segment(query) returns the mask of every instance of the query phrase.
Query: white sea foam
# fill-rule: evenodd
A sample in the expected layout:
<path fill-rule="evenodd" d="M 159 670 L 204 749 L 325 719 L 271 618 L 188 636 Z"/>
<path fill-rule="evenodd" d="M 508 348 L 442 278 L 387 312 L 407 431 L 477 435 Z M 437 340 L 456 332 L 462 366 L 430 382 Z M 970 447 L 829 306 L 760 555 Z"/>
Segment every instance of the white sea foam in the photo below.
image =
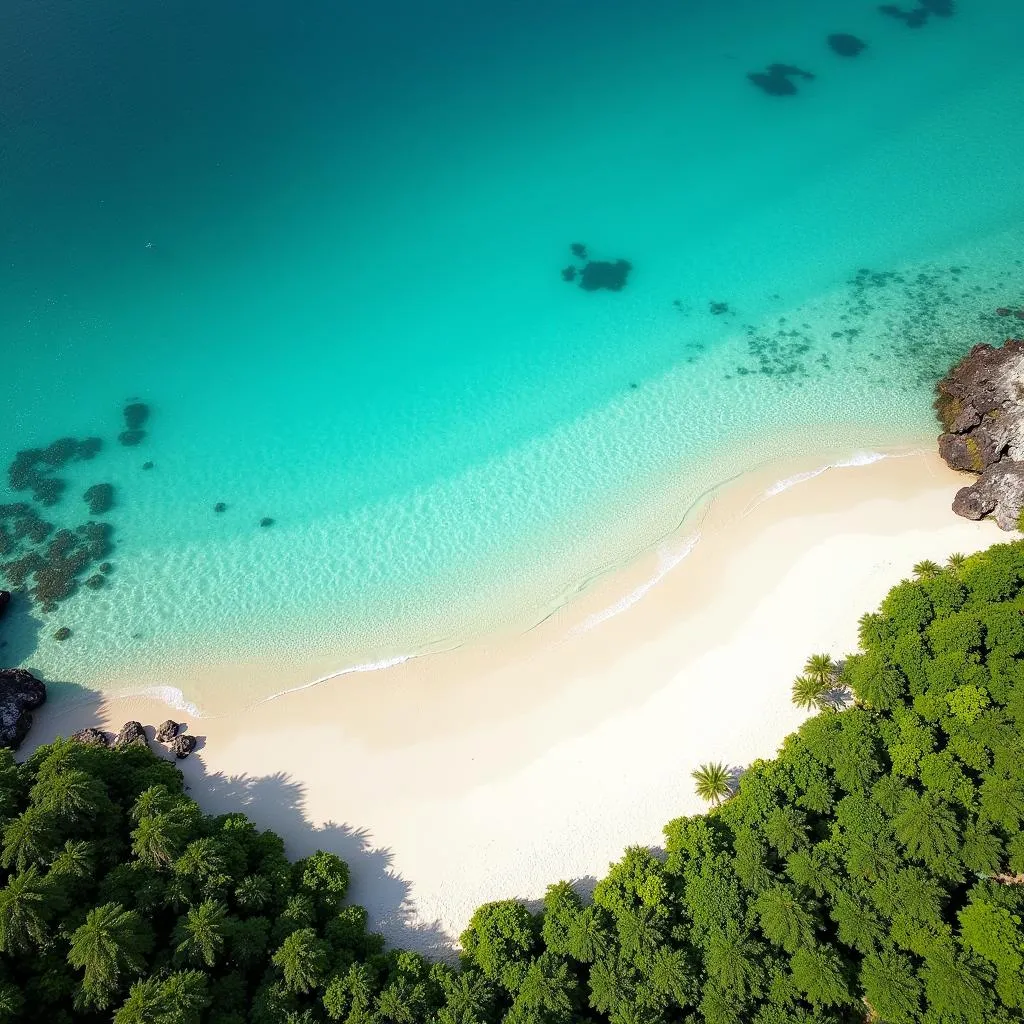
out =
<path fill-rule="evenodd" d="M 258 701 L 252 706 L 256 706 L 275 700 L 288 694 L 299 692 L 314 687 L 323 683 L 346 675 L 379 671 L 394 667 L 411 660 L 416 656 L 408 653 L 379 661 L 361 664 L 345 668 L 316 678 L 306 683 L 280 691 Z"/>
<path fill-rule="evenodd" d="M 831 469 L 865 466 L 881 460 L 887 457 L 884 453 L 866 451 L 854 453 L 850 458 L 833 463 L 827 464 L 812 470 L 802 472 L 778 481 L 764 491 L 765 497 L 773 497 L 798 484 L 814 478 Z"/>
<path fill-rule="evenodd" d="M 182 691 L 176 687 L 165 685 L 146 688 L 123 695 L 134 699 L 139 697 L 160 700 L 174 710 L 182 711 L 195 718 L 200 718 L 204 717 L 203 713 L 197 705 L 186 700 Z"/>
<path fill-rule="evenodd" d="M 570 635 L 578 635 L 588 632 L 597 626 L 629 609 L 639 601 L 670 572 L 676 567 L 693 551 L 700 539 L 699 532 L 687 538 L 679 550 L 660 553 L 658 568 L 654 575 L 612 605 L 591 615 L 571 631 Z"/>

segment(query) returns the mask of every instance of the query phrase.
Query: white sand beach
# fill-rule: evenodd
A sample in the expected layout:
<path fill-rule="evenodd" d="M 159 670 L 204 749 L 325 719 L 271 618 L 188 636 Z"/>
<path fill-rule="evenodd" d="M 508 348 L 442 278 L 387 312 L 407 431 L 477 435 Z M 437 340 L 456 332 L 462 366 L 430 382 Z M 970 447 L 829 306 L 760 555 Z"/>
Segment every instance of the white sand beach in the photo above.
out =
<path fill-rule="evenodd" d="M 375 671 L 345 675 L 230 715 L 186 720 L 201 748 L 181 765 L 192 794 L 209 812 L 243 809 L 259 824 L 282 832 L 294 856 L 322 847 L 340 853 L 353 867 L 352 897 L 370 910 L 371 923 L 392 942 L 433 952 L 451 948 L 477 904 L 507 897 L 537 900 L 554 880 L 599 878 L 628 844 L 659 845 L 662 826 L 673 817 L 701 811 L 689 773 L 701 762 L 715 759 L 738 767 L 771 754 L 804 717 L 789 701 L 790 686 L 808 654 L 824 650 L 838 657 L 856 647 L 856 621 L 922 558 L 942 562 L 952 551 L 971 552 L 1009 538 L 993 525 L 954 517 L 949 502 L 965 478 L 948 470 L 934 453 L 914 453 L 811 475 L 812 466 L 778 466 L 743 478 L 719 495 L 699 519 L 626 568 L 608 575 L 535 628 Z M 30 736 L 32 744 L 95 722 L 114 730 L 133 717 L 152 727 L 168 716 L 167 706 L 153 699 L 127 698 L 75 709 L 43 708 Z M 257 665 L 224 665 L 224 687 L 268 668 Z M 305 678 L 322 676 L 324 666 L 309 665 Z"/>

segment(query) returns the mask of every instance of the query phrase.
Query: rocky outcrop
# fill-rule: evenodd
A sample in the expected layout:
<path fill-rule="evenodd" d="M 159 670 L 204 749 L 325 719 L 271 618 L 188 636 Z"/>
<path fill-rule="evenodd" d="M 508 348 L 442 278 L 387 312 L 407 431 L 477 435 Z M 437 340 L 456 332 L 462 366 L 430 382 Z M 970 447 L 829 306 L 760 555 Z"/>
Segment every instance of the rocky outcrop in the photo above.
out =
<path fill-rule="evenodd" d="M 115 748 L 121 748 L 135 744 L 148 746 L 148 741 L 142 726 L 138 721 L 129 721 L 124 724 L 115 739 L 114 744 Z"/>
<path fill-rule="evenodd" d="M 179 723 L 169 720 L 165 720 L 156 730 L 155 737 L 158 741 L 167 743 L 173 740 L 178 734 L 180 727 Z"/>
<path fill-rule="evenodd" d="M 83 744 L 95 746 L 108 746 L 108 739 L 107 734 L 96 728 L 92 727 L 86 727 L 72 734 L 71 739 Z"/>
<path fill-rule="evenodd" d="M 46 685 L 24 669 L 0 669 L 0 746 L 17 748 L 25 737 L 32 723 L 32 712 L 46 701 Z"/>
<path fill-rule="evenodd" d="M 177 759 L 184 759 L 196 748 L 196 738 L 190 734 L 180 733 L 174 738 L 171 749 Z"/>
<path fill-rule="evenodd" d="M 979 519 L 990 514 L 1002 530 L 1016 529 L 1024 506 L 1024 339 L 1008 339 L 1000 349 L 987 344 L 977 346 L 938 383 L 935 407 L 945 431 L 939 436 L 939 453 L 951 468 L 980 475 L 976 481 L 960 489 L 953 500 L 953 511 L 966 518 Z"/>

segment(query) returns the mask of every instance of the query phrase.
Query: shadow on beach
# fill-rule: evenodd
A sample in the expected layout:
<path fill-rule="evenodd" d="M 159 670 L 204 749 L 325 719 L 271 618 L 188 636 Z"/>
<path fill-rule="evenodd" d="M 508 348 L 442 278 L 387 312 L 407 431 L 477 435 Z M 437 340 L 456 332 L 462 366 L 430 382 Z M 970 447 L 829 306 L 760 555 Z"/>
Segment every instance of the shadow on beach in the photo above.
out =
<path fill-rule="evenodd" d="M 321 849 L 336 854 L 349 864 L 351 872 L 349 901 L 367 908 L 370 928 L 383 934 L 388 944 L 449 961 L 455 957 L 453 938 L 436 925 L 426 925 L 416 919 L 409 883 L 394 872 L 392 851 L 374 846 L 367 830 L 333 822 L 316 825 L 305 814 L 305 786 L 282 772 L 262 777 L 209 773 L 201 752 L 204 747 L 201 718 L 184 726 L 197 740 L 196 751 L 186 759 L 175 762 L 185 778 L 186 791 L 208 815 L 242 812 L 260 828 L 272 830 L 284 839 L 289 858 L 298 859 Z M 105 713 L 105 701 L 101 693 L 73 684 L 46 682 L 55 697 L 36 713 L 33 726 L 17 757 L 23 761 L 36 747 L 89 726 L 101 728 L 114 717 Z M 154 740 L 154 722 L 144 722 L 144 727 L 151 751 L 168 760 L 175 760 L 168 747 Z M 121 714 L 128 718 L 132 710 L 127 706 Z"/>

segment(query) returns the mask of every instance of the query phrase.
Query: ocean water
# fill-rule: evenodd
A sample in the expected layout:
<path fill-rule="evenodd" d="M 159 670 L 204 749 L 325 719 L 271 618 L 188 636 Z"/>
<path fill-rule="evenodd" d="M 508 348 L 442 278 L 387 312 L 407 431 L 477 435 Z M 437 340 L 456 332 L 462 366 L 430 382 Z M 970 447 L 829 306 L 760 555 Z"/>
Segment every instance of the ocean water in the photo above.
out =
<path fill-rule="evenodd" d="M 240 657 L 328 655 L 338 670 L 377 663 L 540 617 L 597 575 L 657 541 L 716 483 L 775 458 L 843 454 L 933 438 L 932 382 L 972 344 L 1024 333 L 1024 322 L 994 310 L 1024 307 L 1024 6 L 1017 0 L 957 0 L 954 13 L 913 29 L 862 1 L 571 0 L 370 4 L 135 0 L 8 0 L 0 9 L 0 439 L 3 461 L 64 436 L 105 438 L 98 457 L 57 469 L 67 492 L 39 514 L 59 528 L 90 520 L 81 492 L 100 481 L 115 485 L 109 573 L 47 611 L 23 593 L 3 629 L 0 661 L 32 666 L 48 679 L 124 689 L 135 672 Z M 579 242 L 593 261 L 630 261 L 622 290 L 587 290 L 562 277 Z M 767 95 L 746 77 L 779 62 L 803 69 L 792 96 Z M 152 410 L 141 445 L 119 445 L 123 405 L 138 398 Z M 856 58 L 836 55 L 825 39 L 850 32 L 868 44 Z"/>

